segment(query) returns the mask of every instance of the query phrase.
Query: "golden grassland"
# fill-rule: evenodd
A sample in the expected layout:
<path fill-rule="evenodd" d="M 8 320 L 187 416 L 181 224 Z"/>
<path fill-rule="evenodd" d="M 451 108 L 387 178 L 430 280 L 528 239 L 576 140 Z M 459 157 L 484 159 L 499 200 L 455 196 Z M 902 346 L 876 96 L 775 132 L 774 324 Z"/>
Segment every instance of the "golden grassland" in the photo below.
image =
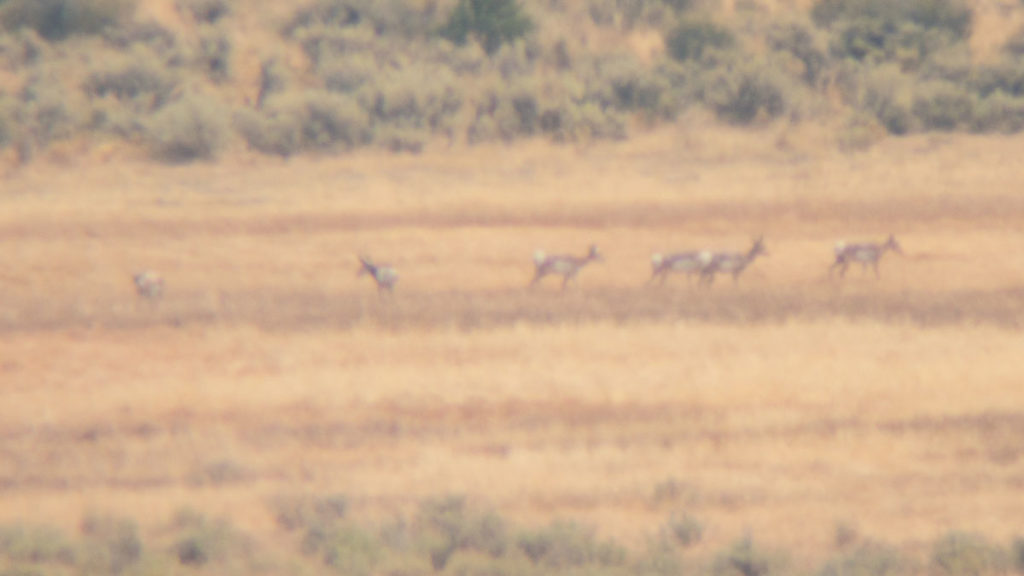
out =
<path fill-rule="evenodd" d="M 711 553 L 748 531 L 764 542 L 816 560 L 833 546 L 837 523 L 913 550 L 951 529 L 975 530 L 1001 540 L 1019 534 L 1024 505 L 1024 390 L 1021 386 L 1024 308 L 1022 137 L 926 136 L 887 141 L 863 154 L 843 155 L 810 127 L 734 132 L 691 117 L 679 125 L 622 143 L 573 148 L 541 144 L 430 151 L 413 158 L 367 153 L 277 161 L 240 155 L 215 165 L 165 167 L 92 153 L 34 164 L 7 174 L 0 192 L 0 487 L 0 521 L 27 519 L 74 527 L 88 510 L 108 510 L 153 526 L 187 504 L 226 518 L 267 539 L 274 529 L 267 501 L 279 495 L 344 493 L 356 514 L 375 519 L 410 512 L 424 497 L 463 493 L 525 523 L 575 518 L 626 542 L 640 544 L 675 511 L 687 510 L 706 526 L 700 549 Z M 647 286 L 650 253 L 697 248 L 743 249 L 760 233 L 771 251 L 735 284 L 723 277 L 709 290 L 675 277 L 664 287 Z M 827 277 L 833 241 L 882 238 L 894 232 L 906 253 L 884 257 L 880 280 L 853 267 L 844 282 Z M 530 291 L 533 249 L 582 253 L 594 241 L 606 255 L 563 294 L 552 278 Z M 370 280 L 355 276 L 359 252 L 395 264 L 402 276 L 393 299 L 378 299 Z M 160 303 L 137 302 L 129 275 L 145 267 L 161 271 L 168 291 Z"/>

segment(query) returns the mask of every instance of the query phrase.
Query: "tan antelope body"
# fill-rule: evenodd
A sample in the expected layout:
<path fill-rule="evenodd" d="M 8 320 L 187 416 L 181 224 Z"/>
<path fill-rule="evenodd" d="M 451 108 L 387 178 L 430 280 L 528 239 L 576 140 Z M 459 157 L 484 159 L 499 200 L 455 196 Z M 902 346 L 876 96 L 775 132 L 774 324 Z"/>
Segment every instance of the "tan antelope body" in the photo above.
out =
<path fill-rule="evenodd" d="M 398 280 L 398 274 L 392 266 L 384 264 L 376 265 L 367 257 L 361 255 L 359 258 L 361 266 L 356 276 L 368 275 L 372 277 L 376 284 L 380 295 L 393 294 L 394 287 Z"/>
<path fill-rule="evenodd" d="M 591 245 L 586 256 L 580 257 L 569 255 L 548 255 L 539 250 L 534 253 L 535 274 L 530 284 L 531 288 L 545 277 L 551 275 L 563 277 L 562 287 L 563 291 L 570 281 L 575 281 L 580 270 L 591 262 L 603 260 L 595 244 Z"/>
<path fill-rule="evenodd" d="M 885 243 L 855 243 L 837 242 L 834 248 L 835 260 L 829 269 L 829 277 L 838 267 L 840 279 L 844 277 L 849 265 L 853 262 L 858 262 L 862 265 L 862 269 L 865 273 L 869 265 L 873 268 L 876 278 L 880 277 L 878 267 L 879 262 L 883 255 L 890 250 L 903 255 L 902 249 L 891 233 Z"/>
<path fill-rule="evenodd" d="M 716 274 L 721 273 L 731 274 L 735 284 L 743 272 L 757 257 L 768 254 L 764 246 L 763 237 L 759 237 L 753 243 L 750 249 L 746 253 L 736 252 L 718 252 L 712 254 L 710 262 L 702 269 L 700 278 L 701 282 L 710 286 L 713 282 Z"/>
<path fill-rule="evenodd" d="M 701 273 L 706 266 L 712 261 L 713 255 L 708 251 L 692 251 L 667 255 L 655 254 L 651 257 L 652 273 L 649 283 L 658 278 L 660 285 L 665 283 L 669 274 L 674 273 L 686 273 L 689 279 Z"/>

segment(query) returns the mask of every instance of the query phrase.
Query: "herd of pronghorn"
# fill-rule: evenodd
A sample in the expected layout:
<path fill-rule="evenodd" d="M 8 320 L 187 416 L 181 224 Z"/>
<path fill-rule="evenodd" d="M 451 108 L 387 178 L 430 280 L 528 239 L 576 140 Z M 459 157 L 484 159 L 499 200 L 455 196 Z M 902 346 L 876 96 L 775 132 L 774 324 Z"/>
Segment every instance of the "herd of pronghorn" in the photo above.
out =
<path fill-rule="evenodd" d="M 697 276 L 698 285 L 711 286 L 716 274 L 730 274 L 736 283 L 744 270 L 758 257 L 768 254 L 762 238 L 756 238 L 747 252 L 733 252 L 702 250 L 665 254 L 652 254 L 651 261 L 653 273 L 649 281 L 663 284 L 671 273 L 685 273 L 690 278 Z M 892 234 L 882 243 L 857 243 L 837 242 L 834 248 L 835 259 L 829 269 L 830 277 L 837 270 L 841 279 L 852 262 L 860 263 L 865 271 L 869 265 L 877 278 L 879 260 L 889 250 L 902 254 L 902 249 Z M 594 244 L 584 256 L 566 255 L 549 255 L 540 249 L 534 253 L 535 274 L 529 285 L 534 286 L 547 276 L 561 276 L 563 291 L 570 282 L 575 282 L 580 271 L 589 263 L 602 260 L 602 256 Z M 392 294 L 399 277 L 395 267 L 384 264 L 375 264 L 367 257 L 361 255 L 358 276 L 368 275 L 374 280 L 381 295 Z M 133 278 L 138 294 L 142 297 L 153 300 L 163 295 L 164 279 L 153 271 L 136 273 Z"/>

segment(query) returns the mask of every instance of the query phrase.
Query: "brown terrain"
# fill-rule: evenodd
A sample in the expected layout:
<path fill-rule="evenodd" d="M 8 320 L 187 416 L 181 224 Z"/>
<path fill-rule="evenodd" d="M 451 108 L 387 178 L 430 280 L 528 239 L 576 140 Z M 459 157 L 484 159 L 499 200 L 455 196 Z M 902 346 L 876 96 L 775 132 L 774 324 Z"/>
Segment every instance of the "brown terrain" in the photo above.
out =
<path fill-rule="evenodd" d="M 1001 540 L 1018 535 L 1024 511 L 1024 198 L 1024 137 L 924 136 L 887 140 L 865 153 L 842 154 L 826 133 L 803 127 L 734 131 L 691 117 L 677 126 L 617 143 L 563 148 L 540 143 L 428 152 L 411 158 L 371 152 L 283 161 L 239 154 L 214 165 L 167 167 L 95 152 L 44 161 L 7 173 L 0 196 L 0 522 L 25 518 L 71 528 L 90 510 L 112 511 L 152 528 L 182 506 L 197 506 L 259 537 L 275 530 L 267 502 L 280 494 L 344 494 L 361 518 L 409 513 L 425 497 L 462 493 L 523 524 L 570 518 L 595 526 L 601 534 L 639 545 L 675 511 L 686 510 L 706 526 L 701 548 L 711 552 L 747 533 L 801 557 L 818 560 L 834 543 L 837 524 L 914 551 L 951 529 L 973 530 Z M 648 286 L 651 253 L 700 248 L 743 250 L 761 233 L 771 254 L 753 264 L 735 285 L 725 276 L 704 290 L 675 275 L 665 287 Z M 853 266 L 844 281 L 827 277 L 836 240 L 881 240 L 893 232 L 906 253 L 884 256 L 879 279 Z M 562 294 L 553 278 L 529 290 L 534 249 L 582 254 L 593 241 L 605 255 Z M 356 277 L 359 253 L 393 264 L 402 276 L 392 299 L 380 299 L 370 279 Z M 159 303 L 137 299 L 130 274 L 145 268 L 160 272 L 168 285 Z"/>

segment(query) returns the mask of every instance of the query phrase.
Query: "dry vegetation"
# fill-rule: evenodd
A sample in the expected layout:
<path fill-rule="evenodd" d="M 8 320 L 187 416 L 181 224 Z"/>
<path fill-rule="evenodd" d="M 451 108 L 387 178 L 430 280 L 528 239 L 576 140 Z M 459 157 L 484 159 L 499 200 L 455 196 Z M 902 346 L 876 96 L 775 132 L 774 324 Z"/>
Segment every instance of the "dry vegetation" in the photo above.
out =
<path fill-rule="evenodd" d="M 1 435 L 0 548 L 8 565 L 63 570 L 166 570 L 182 564 L 219 571 L 383 573 L 497 569 L 546 573 L 567 569 L 563 554 L 601 572 L 675 574 L 682 564 L 717 575 L 752 562 L 763 574 L 786 570 L 991 573 L 1012 569 L 1020 527 L 1024 453 L 1020 369 L 1024 260 L 1005 247 L 1020 244 L 1024 207 L 1010 192 L 1024 184 L 1011 162 L 1024 148 L 1021 138 L 911 137 L 853 157 L 820 145 L 828 131 L 775 129 L 752 133 L 723 128 L 699 116 L 630 142 L 571 149 L 536 143 L 399 157 L 378 153 L 274 163 L 243 155 L 212 165 L 183 168 L 90 159 L 34 164 L 5 179 L 0 237 L 5 259 L 0 310 Z M 770 253 L 732 286 L 726 281 L 701 291 L 674 277 L 666 287 L 646 286 L 651 252 L 708 246 L 742 250 L 755 232 L 764 232 Z M 835 238 L 881 238 L 895 231 L 907 254 L 886 256 L 880 281 L 853 268 L 844 283 L 826 278 Z M 533 248 L 581 253 L 592 240 L 607 255 L 563 295 L 554 284 L 528 291 Z M 393 263 L 402 275 L 394 299 L 380 300 L 368 279 L 354 276 L 362 251 Z M 161 271 L 168 283 L 158 303 L 136 301 L 129 274 L 144 267 Z"/>
<path fill-rule="evenodd" d="M 911 26 L 862 62 L 836 56 L 836 38 L 865 23 L 811 24 L 807 12 L 833 2 L 524 1 L 536 21 L 532 39 L 486 50 L 448 46 L 409 15 L 442 14 L 456 2 L 319 2 L 310 6 L 358 6 L 377 27 L 339 25 L 323 14 L 273 2 L 110 0 L 84 3 L 102 34 L 4 35 L 0 134 L 9 160 L 0 186 L 0 574 L 522 574 L 895 575 L 976 576 L 1024 571 L 1024 389 L 1020 388 L 1024 299 L 1023 137 L 946 131 L 1016 132 L 976 123 L 1016 117 L 1018 94 L 982 91 L 980 81 L 1013 77 L 1012 35 L 1024 8 L 1016 2 L 971 2 L 972 32 L 952 43 Z M 704 248 L 742 250 L 763 233 L 769 252 L 739 279 L 699 290 L 680 275 L 661 287 L 649 285 L 651 253 Z M 835 240 L 880 240 L 895 233 L 906 254 L 885 256 L 879 280 L 855 266 L 843 281 L 827 277 Z M 591 242 L 605 254 L 564 294 L 552 278 L 529 290 L 533 250 L 582 254 Z M 394 265 L 401 274 L 394 297 L 380 299 L 370 280 L 356 276 L 360 253 Z M 529 130 L 507 119 L 538 96 L 574 122 Z M 130 275 L 146 268 L 164 276 L 166 293 L 156 302 L 136 298 Z M 729 106 L 728 91 L 694 89 L 722 85 L 755 90 L 754 108 Z M 709 50 L 701 63 L 668 60 L 668 50 Z M 409 49 L 381 74 L 382 43 Z M 935 132 L 962 104 L 971 90 L 968 114 Z M 672 32 L 684 29 L 709 39 L 698 47 Z M 959 49 L 971 51 L 970 74 L 955 66 Z M 777 69 L 779 45 L 801 62 Z M 103 24 L 134 4 L 133 21 Z M 25 3 L 0 0 L 2 18 Z M 215 155 L 219 162 L 175 165 Z"/>

